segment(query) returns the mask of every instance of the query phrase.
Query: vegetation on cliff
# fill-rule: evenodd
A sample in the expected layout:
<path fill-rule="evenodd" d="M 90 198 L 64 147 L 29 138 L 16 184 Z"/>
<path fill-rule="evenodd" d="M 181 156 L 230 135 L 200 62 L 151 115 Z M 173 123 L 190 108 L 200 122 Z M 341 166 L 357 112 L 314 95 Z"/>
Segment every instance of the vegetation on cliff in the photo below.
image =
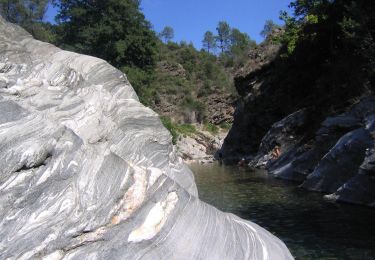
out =
<path fill-rule="evenodd" d="M 294 13 L 291 17 L 286 12 L 281 14 L 285 22 L 285 28 L 281 28 L 269 20 L 261 34 L 267 39 L 263 45 L 257 46 L 248 35 L 230 26 L 226 21 L 219 21 L 215 32 L 207 31 L 202 37 L 204 50 L 196 50 L 192 44 L 185 42 L 177 43 L 173 41 L 174 29 L 167 25 L 159 34 L 153 31 L 151 25 L 145 18 L 140 9 L 140 1 L 134 0 L 88 1 L 52 1 L 59 10 L 56 26 L 42 22 L 49 1 L 0 0 L 0 13 L 8 20 L 21 25 L 38 39 L 51 42 L 66 49 L 103 58 L 126 73 L 137 92 L 142 102 L 150 106 L 161 114 L 180 124 L 197 122 L 224 125 L 230 123 L 236 94 L 233 87 L 232 79 L 236 71 L 240 71 L 235 80 L 236 88 L 241 95 L 246 96 L 251 92 L 258 97 L 255 102 L 247 102 L 244 106 L 244 111 L 270 111 L 260 124 L 254 123 L 258 130 L 252 137 L 254 141 L 254 149 L 271 124 L 297 109 L 309 107 L 313 111 L 312 121 L 318 124 L 325 115 L 344 109 L 346 104 L 355 102 L 363 94 L 371 91 L 375 77 L 374 68 L 375 58 L 374 45 L 374 2 L 363 0 L 356 1 L 300 0 L 290 3 Z M 260 57 L 261 66 L 253 62 Z M 280 50 L 275 56 L 271 53 L 276 49 Z M 211 112 L 220 110 L 220 115 Z"/>
<path fill-rule="evenodd" d="M 307 139 L 312 138 L 323 120 L 328 116 L 344 112 L 351 105 L 357 102 L 360 98 L 368 95 L 374 91 L 375 31 L 375 20 L 373 15 L 375 10 L 375 2 L 362 0 L 358 1 L 299 0 L 290 3 L 294 13 L 292 17 L 285 12 L 281 14 L 285 22 L 285 28 L 277 30 L 270 34 L 264 43 L 249 53 L 250 58 L 239 72 L 235 80 L 235 84 L 238 91 L 244 98 L 234 125 L 237 130 L 227 138 L 227 146 L 238 147 L 228 153 L 249 154 L 256 153 L 259 147 L 260 141 L 273 124 L 290 114 L 300 109 L 306 109 L 309 123 L 304 131 Z"/>
<path fill-rule="evenodd" d="M 203 49 L 198 51 L 191 43 L 183 42 L 173 42 L 174 34 L 174 29 L 168 25 L 159 33 L 153 31 L 151 24 L 146 20 L 140 8 L 140 1 L 132 0 L 86 1 L 55 0 L 51 1 L 0 0 L 0 12 L 9 21 L 20 24 L 37 39 L 50 42 L 64 49 L 94 56 L 104 59 L 113 65 L 125 72 L 143 103 L 151 107 L 160 114 L 171 118 L 175 122 L 180 124 L 191 123 L 209 123 L 217 125 L 223 125 L 231 123 L 234 103 L 236 99 L 236 93 L 233 83 L 233 72 L 244 63 L 247 51 L 256 46 L 255 42 L 246 34 L 222 21 L 218 22 L 216 34 L 209 31 L 202 35 Z M 56 24 L 52 25 L 42 22 L 49 2 L 53 3 L 57 10 Z"/>

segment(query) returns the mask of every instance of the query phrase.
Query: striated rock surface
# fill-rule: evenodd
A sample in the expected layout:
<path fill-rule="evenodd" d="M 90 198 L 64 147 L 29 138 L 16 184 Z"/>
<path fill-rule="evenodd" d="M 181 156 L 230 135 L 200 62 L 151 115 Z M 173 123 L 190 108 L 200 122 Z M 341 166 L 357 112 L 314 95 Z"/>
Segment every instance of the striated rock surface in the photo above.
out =
<path fill-rule="evenodd" d="M 17 26 L 7 23 L 0 18 L 0 259 L 263 259 L 292 259 L 290 253 L 281 241 L 257 225 L 241 219 L 231 214 L 225 214 L 199 200 L 193 177 L 190 171 L 174 153 L 169 133 L 162 125 L 156 113 L 140 104 L 126 76 L 102 60 L 61 50 L 51 45 L 37 41 Z"/>

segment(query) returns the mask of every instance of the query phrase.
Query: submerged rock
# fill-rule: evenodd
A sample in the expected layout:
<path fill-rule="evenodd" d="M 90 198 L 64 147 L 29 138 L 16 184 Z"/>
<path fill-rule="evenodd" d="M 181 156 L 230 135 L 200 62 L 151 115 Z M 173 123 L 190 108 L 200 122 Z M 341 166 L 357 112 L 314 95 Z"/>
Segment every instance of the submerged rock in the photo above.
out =
<path fill-rule="evenodd" d="M 174 153 L 169 132 L 163 127 L 156 113 L 140 104 L 136 95 L 125 75 L 102 60 L 61 50 L 51 45 L 37 41 L 19 27 L 8 23 L 0 18 L 0 226 L 0 259 L 186 259 L 293 259 L 283 243 L 261 227 L 230 214 L 225 214 L 199 200 L 192 173 Z"/>

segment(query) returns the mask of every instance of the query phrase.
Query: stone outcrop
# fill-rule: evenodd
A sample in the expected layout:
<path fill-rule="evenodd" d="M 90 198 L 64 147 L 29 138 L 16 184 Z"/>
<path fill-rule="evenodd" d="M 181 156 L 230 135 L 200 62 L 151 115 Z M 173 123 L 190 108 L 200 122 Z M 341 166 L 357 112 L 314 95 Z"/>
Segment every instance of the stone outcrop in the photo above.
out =
<path fill-rule="evenodd" d="M 189 135 L 180 135 L 176 144 L 177 154 L 187 163 L 192 163 L 197 162 L 202 164 L 214 162 L 214 155 L 218 149 L 219 150 L 222 145 L 224 139 L 228 132 L 221 130 L 217 132 L 219 133 L 214 134 L 204 130 L 202 127 L 196 127 L 196 133 Z"/>
<path fill-rule="evenodd" d="M 279 178 L 300 182 L 302 187 L 309 190 L 330 193 L 327 197 L 340 201 L 375 206 L 375 198 L 374 187 L 375 183 L 374 158 L 375 130 L 375 97 L 370 96 L 365 98 L 346 112 L 326 119 L 316 133 L 314 139 L 307 142 L 304 138 L 304 133 L 301 129 L 305 128 L 307 123 L 305 112 L 299 111 L 274 124 L 271 129 L 262 140 L 258 154 L 250 163 L 254 166 L 265 166 L 271 174 Z M 280 145 L 282 154 L 279 158 L 272 158 L 271 154 L 276 144 Z"/>
<path fill-rule="evenodd" d="M 269 173 L 279 178 L 296 182 L 306 189 L 330 194 L 327 198 L 354 203 L 374 206 L 375 198 L 373 191 L 373 172 L 371 152 L 374 146 L 374 131 L 373 127 L 375 115 L 374 83 L 363 75 L 358 79 L 348 71 L 340 71 L 348 77 L 333 81 L 320 61 L 304 58 L 308 51 L 287 55 L 286 46 L 280 46 L 280 37 L 284 30 L 280 29 L 272 34 L 257 48 L 250 51 L 248 60 L 235 76 L 235 85 L 240 97 L 234 116 L 233 126 L 216 156 L 223 158 L 224 163 L 230 164 L 239 162 L 243 158 L 253 167 L 265 167 Z M 335 63 L 333 71 L 344 69 Z"/>
<path fill-rule="evenodd" d="M 225 214 L 199 200 L 192 173 L 174 153 L 169 132 L 163 127 L 156 113 L 140 104 L 137 97 L 125 75 L 102 60 L 61 50 L 49 44 L 37 41 L 19 27 L 8 23 L 0 18 L 0 259 L 268 259 L 292 259 L 290 253 L 281 241 L 257 225 L 241 219 L 231 214 Z"/>
<path fill-rule="evenodd" d="M 215 93 L 201 97 L 195 97 L 195 100 L 205 105 L 204 114 L 205 119 L 202 117 L 202 113 L 198 113 L 197 111 L 183 108 L 182 103 L 186 94 L 182 93 L 176 93 L 162 92 L 158 94 L 159 99 L 158 103 L 153 105 L 156 112 L 157 112 L 161 115 L 166 116 L 172 119 L 176 122 L 182 124 L 188 123 L 189 124 L 202 123 L 206 121 L 215 125 L 219 125 L 225 123 L 233 123 L 233 115 L 235 108 L 235 99 L 234 95 L 225 93 Z"/>
<path fill-rule="evenodd" d="M 282 117 L 279 115 L 283 113 L 285 104 L 281 102 L 278 94 L 280 90 L 270 90 L 273 86 L 271 81 L 272 77 L 274 60 L 277 56 L 281 47 L 280 44 L 275 44 L 270 36 L 267 40 L 249 52 L 249 58 L 242 68 L 237 71 L 234 79 L 236 89 L 240 97 L 236 104 L 236 109 L 234 115 L 233 125 L 226 138 L 220 152 L 225 162 L 230 164 L 236 162 L 242 158 L 246 158 L 257 153 L 260 141 L 271 127 L 274 122 L 279 121 Z M 280 31 L 276 31 L 276 35 L 283 33 Z"/>

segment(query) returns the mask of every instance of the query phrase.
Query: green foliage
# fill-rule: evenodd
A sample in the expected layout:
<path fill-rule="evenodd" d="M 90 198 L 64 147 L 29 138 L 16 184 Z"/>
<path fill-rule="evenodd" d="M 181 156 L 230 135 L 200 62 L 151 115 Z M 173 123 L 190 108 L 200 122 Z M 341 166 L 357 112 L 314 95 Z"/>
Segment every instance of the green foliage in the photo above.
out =
<path fill-rule="evenodd" d="M 21 1 L 4 0 L 0 0 L 0 13 L 2 17 L 8 21 L 15 23 L 16 23 L 19 21 L 19 17 L 21 14 L 21 9 L 25 8 L 22 6 Z"/>
<path fill-rule="evenodd" d="M 230 79 L 217 57 L 205 51 L 197 51 L 193 45 L 182 42 L 179 44 L 170 42 L 166 45 L 161 46 L 160 56 L 159 59 L 168 63 L 171 67 L 175 64 L 180 64 L 183 68 L 186 74 L 186 77 L 182 77 L 170 76 L 166 73 L 157 73 L 160 75 L 158 79 L 164 87 L 170 86 L 171 89 L 175 88 L 178 92 L 182 91 L 175 87 L 178 86 L 183 86 L 188 92 L 198 92 L 198 96 L 204 96 L 210 94 L 211 90 L 218 89 L 225 90 L 233 87 Z M 155 82 L 157 86 L 159 83 Z"/>
<path fill-rule="evenodd" d="M 54 44 L 57 42 L 58 36 L 55 30 L 55 27 L 48 23 L 38 22 L 33 22 L 26 25 L 23 25 L 23 28 L 27 30 L 30 34 L 32 34 L 34 38 L 41 41 L 48 42 Z"/>
<path fill-rule="evenodd" d="M 236 28 L 232 29 L 231 32 L 230 39 L 231 43 L 231 47 L 232 51 L 234 49 L 245 50 L 249 45 L 251 40 L 248 34 L 242 32 Z"/>
<path fill-rule="evenodd" d="M 280 18 L 284 21 L 286 30 L 281 39 L 281 43 L 283 43 L 286 47 L 287 52 L 283 54 L 284 57 L 288 57 L 287 56 L 292 54 L 294 51 L 296 47 L 298 39 L 299 39 L 302 28 L 301 23 L 296 21 L 296 19 L 292 17 L 286 12 L 282 12 Z"/>
<path fill-rule="evenodd" d="M 174 38 L 174 29 L 172 27 L 168 26 L 166 26 L 159 34 L 160 39 L 164 39 L 165 44 L 166 43 L 170 41 Z"/>
<path fill-rule="evenodd" d="M 178 124 L 173 122 L 169 117 L 161 116 L 160 118 L 163 124 L 168 130 L 171 133 L 172 137 L 172 143 L 175 145 L 177 142 L 178 138 L 180 135 L 187 136 L 192 136 L 192 135 L 197 133 L 197 131 L 194 125 L 188 124 Z"/>
<path fill-rule="evenodd" d="M 248 34 L 241 32 L 239 29 L 235 28 L 232 29 L 228 23 L 224 21 L 220 21 L 217 27 L 218 36 L 215 36 L 211 31 L 207 31 L 202 42 L 208 53 L 213 43 L 212 38 L 216 39 L 217 43 L 214 47 L 219 46 L 221 50 L 220 56 L 221 64 L 226 68 L 230 68 L 237 67 L 243 65 L 247 58 L 247 54 L 250 49 L 257 46 L 256 42 L 250 38 Z"/>
<path fill-rule="evenodd" d="M 185 107 L 190 109 L 194 111 L 201 112 L 203 113 L 205 109 L 205 105 L 201 102 L 195 99 L 191 96 L 186 96 L 182 104 Z"/>
<path fill-rule="evenodd" d="M 221 55 L 222 59 L 224 62 L 225 67 L 238 67 L 243 66 L 244 62 L 248 59 L 247 54 L 251 48 L 257 47 L 256 46 L 256 42 L 250 38 L 248 34 L 244 33 L 243 33 L 239 30 L 235 28 L 234 27 L 231 31 L 231 43 L 229 51 L 226 53 Z"/>
<path fill-rule="evenodd" d="M 232 124 L 230 123 L 224 122 L 220 124 L 220 128 L 227 130 L 231 129 L 232 128 Z"/>
<path fill-rule="evenodd" d="M 211 123 L 207 123 L 205 124 L 204 125 L 204 129 L 214 135 L 215 135 L 219 132 L 219 128 L 215 125 Z"/>
<path fill-rule="evenodd" d="M 0 0 L 0 13 L 7 21 L 18 24 L 34 36 L 36 39 L 52 43 L 55 43 L 57 38 L 56 34 L 52 25 L 47 23 L 43 23 L 42 21 L 45 15 L 46 10 L 49 0 Z"/>
<path fill-rule="evenodd" d="M 272 34 L 273 31 L 279 28 L 280 28 L 280 26 L 276 24 L 271 20 L 267 20 L 265 23 L 264 27 L 260 34 L 263 38 L 267 38 L 268 36 Z"/>
<path fill-rule="evenodd" d="M 230 44 L 231 29 L 228 23 L 224 21 L 220 21 L 216 29 L 218 34 L 216 38 L 219 43 L 219 47 L 220 47 L 222 53 L 224 53 L 228 48 Z"/>
<path fill-rule="evenodd" d="M 312 108 L 315 113 L 311 116 L 317 124 L 331 111 L 342 109 L 353 100 L 375 90 L 375 36 L 374 32 L 375 26 L 374 14 L 375 10 L 375 2 L 363 0 L 295 0 L 291 5 L 294 9 L 294 16 L 290 16 L 285 13 L 281 13 L 285 23 L 285 32 L 279 39 L 283 46 L 278 57 L 267 69 L 267 92 L 273 94 L 263 101 L 265 105 L 258 104 L 259 110 L 267 110 L 266 106 L 274 106 L 275 121 L 300 108 Z"/>
<path fill-rule="evenodd" d="M 0 14 L 7 20 L 13 23 L 16 23 L 23 26 L 28 25 L 35 22 L 40 22 L 43 20 L 49 0 L 0 0 Z"/>
<path fill-rule="evenodd" d="M 202 41 L 203 46 L 207 51 L 209 54 L 211 51 L 214 52 L 217 47 L 215 38 L 214 34 L 210 31 L 207 31 L 204 35 L 204 39 Z"/>
<path fill-rule="evenodd" d="M 151 98 L 153 98 L 156 102 L 159 94 L 151 87 L 151 85 L 154 80 L 155 76 L 153 70 L 144 70 L 137 67 L 124 66 L 121 70 L 127 75 L 128 79 L 131 83 L 131 84 L 138 95 L 141 102 L 146 105 L 151 105 Z"/>
<path fill-rule="evenodd" d="M 178 135 L 176 126 L 169 117 L 162 116 L 160 117 L 161 121 L 167 130 L 171 133 L 172 137 L 172 143 L 175 145 L 177 142 Z"/>
<path fill-rule="evenodd" d="M 188 121 L 195 115 L 199 123 L 206 119 L 206 111 L 205 98 L 210 94 L 235 92 L 231 76 L 231 66 L 236 65 L 239 57 L 247 52 L 248 48 L 255 43 L 251 41 L 248 35 L 236 29 L 231 29 L 228 23 L 222 21 L 218 25 L 218 37 L 207 31 L 203 43 L 206 50 L 197 51 L 192 43 L 182 42 L 178 43 L 172 42 L 174 32 L 172 27 L 167 26 L 159 35 L 166 43 L 160 41 L 141 11 L 139 0 L 110 0 L 106 1 L 86 0 L 51 0 L 57 10 L 56 25 L 43 22 L 44 14 L 49 0 L 0 0 L 0 12 L 7 20 L 20 24 L 37 39 L 52 43 L 64 49 L 94 56 L 104 59 L 125 73 L 138 95 L 142 103 L 157 110 L 165 104 L 171 104 L 181 118 Z M 223 52 L 221 58 L 214 55 L 219 40 Z M 186 126 L 180 126 L 178 131 L 187 133 Z"/>
<path fill-rule="evenodd" d="M 139 1 L 131 0 L 109 0 L 105 1 L 85 0 L 78 0 L 74 1 L 66 0 L 55 1 L 55 5 L 59 8 L 58 21 L 62 29 L 61 45 L 68 46 L 75 51 L 104 59 L 116 66 L 135 66 L 143 69 L 154 65 L 155 61 L 156 49 L 158 40 L 155 34 L 151 29 L 151 25 L 140 11 Z"/>
<path fill-rule="evenodd" d="M 188 124 L 176 124 L 176 128 L 178 133 L 182 134 L 184 136 L 190 136 L 197 133 L 197 131 L 194 125 Z"/>

